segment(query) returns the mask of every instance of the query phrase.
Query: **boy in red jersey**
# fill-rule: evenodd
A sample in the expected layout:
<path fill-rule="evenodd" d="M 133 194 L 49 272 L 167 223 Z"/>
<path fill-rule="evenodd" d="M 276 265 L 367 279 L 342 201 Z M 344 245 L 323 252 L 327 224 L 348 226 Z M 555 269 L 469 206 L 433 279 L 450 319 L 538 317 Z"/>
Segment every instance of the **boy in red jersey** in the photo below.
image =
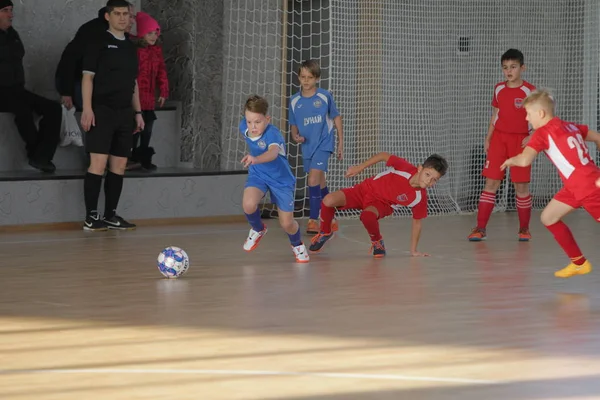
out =
<path fill-rule="evenodd" d="M 417 247 L 422 227 L 421 220 L 427 216 L 427 195 L 426 188 L 432 187 L 447 171 L 449 163 L 442 157 L 435 154 L 428 157 L 422 165 L 416 167 L 403 159 L 382 151 L 358 166 L 353 166 L 348 169 L 345 176 L 350 177 L 356 176 L 366 168 L 379 162 L 384 161 L 389 168 L 377 175 L 369 178 L 357 185 L 328 194 L 322 201 L 320 233 L 313 237 L 310 248 L 312 252 L 318 252 L 333 235 L 332 224 L 336 207 L 343 209 L 357 209 L 362 210 L 360 219 L 369 234 L 372 244 L 371 250 L 374 257 L 379 258 L 386 255 L 383 239 L 380 233 L 378 220 L 392 214 L 394 209 L 402 206 L 411 208 L 413 215 L 411 245 L 411 255 L 416 256 L 426 256 L 427 254 L 417 252 Z"/>
<path fill-rule="evenodd" d="M 535 131 L 522 153 L 505 161 L 500 168 L 516 166 L 523 167 L 530 166 L 539 152 L 544 151 L 558 170 L 564 185 L 544 209 L 541 215 L 541 221 L 553 235 L 572 262 L 569 265 L 555 273 L 555 277 L 566 278 L 591 272 L 593 265 L 584 257 L 567 225 L 562 222 L 562 218 L 577 208 L 582 207 L 600 223 L 600 189 L 593 184 L 600 178 L 600 169 L 594 164 L 584 140 L 596 143 L 600 148 L 600 133 L 591 130 L 586 126 L 563 121 L 554 115 L 554 100 L 547 90 L 537 90 L 527 97 L 523 104 L 526 110 L 527 118 Z"/>
<path fill-rule="evenodd" d="M 505 160 L 520 153 L 529 139 L 529 129 L 522 103 L 525 97 L 533 91 L 535 87 L 521 78 L 521 73 L 525 71 L 524 57 L 521 51 L 514 49 L 510 49 L 501 56 L 502 69 L 506 80 L 495 85 L 492 103 L 493 111 L 485 141 L 486 160 L 482 174 L 486 179 L 485 186 L 479 200 L 477 219 L 477 224 L 468 237 L 468 241 L 480 241 L 486 239 L 486 228 L 495 204 L 496 194 L 505 175 L 504 171 L 499 168 Z M 529 230 L 529 225 L 531 214 L 532 199 L 529 190 L 529 186 L 531 171 L 530 167 L 515 167 L 510 169 L 510 175 L 516 191 L 516 202 L 520 227 L 518 235 L 519 241 L 529 241 L 531 237 Z"/>

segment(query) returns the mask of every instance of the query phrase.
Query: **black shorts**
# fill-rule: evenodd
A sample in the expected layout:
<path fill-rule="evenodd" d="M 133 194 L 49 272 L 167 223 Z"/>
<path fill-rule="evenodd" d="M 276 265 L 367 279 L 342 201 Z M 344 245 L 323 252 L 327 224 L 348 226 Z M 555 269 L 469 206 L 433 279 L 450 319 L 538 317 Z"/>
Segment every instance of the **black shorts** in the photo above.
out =
<path fill-rule="evenodd" d="M 100 105 L 93 108 L 95 119 L 95 126 L 91 127 L 90 131 L 85 133 L 85 148 L 87 153 L 102 154 L 107 154 L 119 157 L 129 157 L 131 153 L 133 143 L 134 121 L 134 115 L 133 108 L 120 109 L 116 110 L 105 106 Z"/>

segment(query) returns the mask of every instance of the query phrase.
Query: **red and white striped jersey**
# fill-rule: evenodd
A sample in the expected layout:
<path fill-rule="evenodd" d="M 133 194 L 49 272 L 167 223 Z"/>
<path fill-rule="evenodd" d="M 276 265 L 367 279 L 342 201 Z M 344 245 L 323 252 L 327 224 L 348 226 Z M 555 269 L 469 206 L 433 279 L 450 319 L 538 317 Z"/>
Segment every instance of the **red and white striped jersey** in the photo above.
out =
<path fill-rule="evenodd" d="M 531 92 L 535 90 L 535 86 L 523 80 L 523 85 L 515 88 L 511 88 L 507 86 L 506 81 L 496 84 L 492 101 L 492 106 L 498 109 L 498 115 L 493 123 L 495 128 L 501 132 L 512 133 L 525 134 L 529 132 L 529 125 L 526 119 L 526 112 L 522 105 L 524 100 Z"/>
<path fill-rule="evenodd" d="M 589 150 L 585 142 L 588 132 L 588 126 L 567 122 L 555 117 L 546 124 L 535 131 L 527 145 L 538 152 L 544 151 L 547 156 L 556 167 L 566 188 L 573 193 L 576 199 L 581 200 L 596 190 L 595 182 L 600 176 L 600 170 L 595 164 L 589 153 Z"/>
<path fill-rule="evenodd" d="M 392 154 L 386 164 L 389 168 L 375 176 L 367 179 L 363 182 L 370 191 L 372 196 L 376 199 L 396 209 L 401 206 L 410 208 L 414 219 L 422 219 L 427 217 L 427 193 L 426 189 L 416 188 L 412 187 L 409 180 L 418 172 L 418 168 L 410 163 L 406 160 Z"/>

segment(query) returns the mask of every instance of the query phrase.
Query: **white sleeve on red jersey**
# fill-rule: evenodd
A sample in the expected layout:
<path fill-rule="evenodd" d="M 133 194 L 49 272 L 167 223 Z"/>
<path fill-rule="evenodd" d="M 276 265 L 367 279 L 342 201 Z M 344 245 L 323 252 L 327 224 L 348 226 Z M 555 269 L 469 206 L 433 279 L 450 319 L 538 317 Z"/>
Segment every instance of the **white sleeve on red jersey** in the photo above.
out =
<path fill-rule="evenodd" d="M 534 133 L 529 137 L 531 137 L 528 143 L 527 142 L 527 147 L 530 147 L 539 153 L 549 148 L 548 135 L 547 130 L 543 127 L 534 131 Z"/>
<path fill-rule="evenodd" d="M 497 98 L 498 93 L 505 87 L 505 84 L 501 82 L 495 85 L 494 90 L 493 97 L 491 105 L 495 108 L 499 108 L 499 106 Z"/>
<path fill-rule="evenodd" d="M 424 193 L 423 194 L 418 204 L 417 204 L 411 209 L 412 213 L 413 219 L 423 219 L 427 217 L 428 215 L 427 200 L 427 196 L 425 190 L 424 190 L 420 193 Z"/>
<path fill-rule="evenodd" d="M 532 92 L 536 90 L 536 87 L 532 84 L 526 81 L 523 81 L 523 86 L 524 86 L 529 89 L 530 92 Z"/>

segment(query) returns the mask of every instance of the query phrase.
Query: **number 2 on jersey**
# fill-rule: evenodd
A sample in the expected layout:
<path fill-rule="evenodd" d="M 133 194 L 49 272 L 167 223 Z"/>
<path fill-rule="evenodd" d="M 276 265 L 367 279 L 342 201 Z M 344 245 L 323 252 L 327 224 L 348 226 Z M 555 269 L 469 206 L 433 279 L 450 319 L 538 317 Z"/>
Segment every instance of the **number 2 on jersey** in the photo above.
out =
<path fill-rule="evenodd" d="M 582 165 L 586 165 L 590 162 L 589 151 L 588 147 L 585 143 L 581 134 L 577 134 L 574 136 L 569 136 L 567 140 L 570 149 L 576 149 L 577 153 Z"/>

